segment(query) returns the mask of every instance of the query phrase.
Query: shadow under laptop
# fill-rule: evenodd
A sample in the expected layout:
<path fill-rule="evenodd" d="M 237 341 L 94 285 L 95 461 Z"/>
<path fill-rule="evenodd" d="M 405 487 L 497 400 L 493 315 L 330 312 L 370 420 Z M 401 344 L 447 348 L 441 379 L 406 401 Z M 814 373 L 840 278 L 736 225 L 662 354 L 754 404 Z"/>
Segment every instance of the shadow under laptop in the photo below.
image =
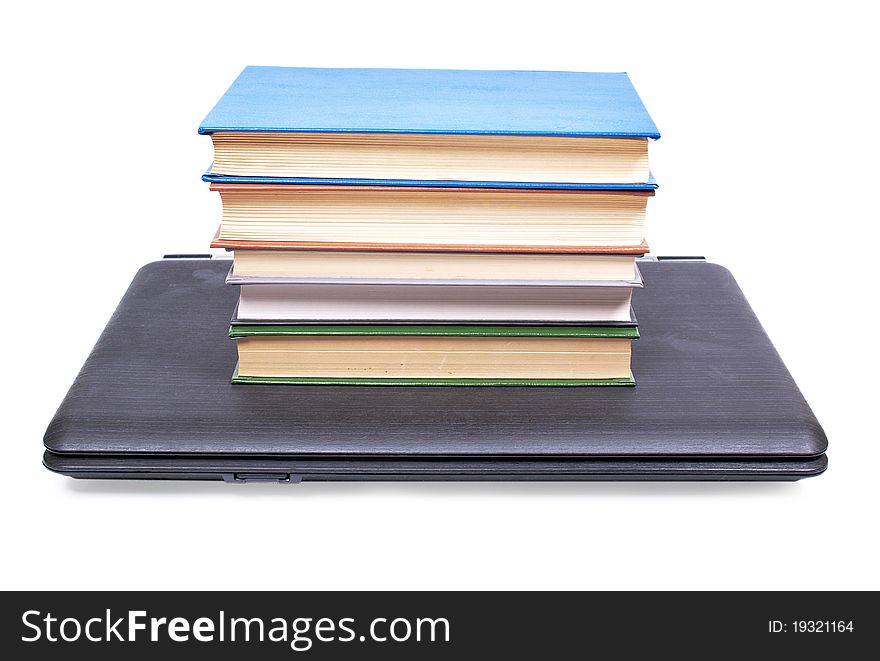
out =
<path fill-rule="evenodd" d="M 363 482 L 306 482 L 294 484 L 228 484 L 220 481 L 96 480 L 68 480 L 68 489 L 81 494 L 110 494 L 193 495 L 208 494 L 221 497 L 249 497 L 308 498 L 383 495 L 397 494 L 407 497 L 429 496 L 460 497 L 489 497 L 501 495 L 513 497 L 593 496 L 602 497 L 678 497 L 683 496 L 708 497 L 729 495 L 762 497 L 787 491 L 794 492 L 800 487 L 797 482 L 725 481 L 661 482 L 632 481 L 604 482 L 551 482 L 545 481 L 495 482 L 487 481 L 397 482 L 389 481 Z"/>

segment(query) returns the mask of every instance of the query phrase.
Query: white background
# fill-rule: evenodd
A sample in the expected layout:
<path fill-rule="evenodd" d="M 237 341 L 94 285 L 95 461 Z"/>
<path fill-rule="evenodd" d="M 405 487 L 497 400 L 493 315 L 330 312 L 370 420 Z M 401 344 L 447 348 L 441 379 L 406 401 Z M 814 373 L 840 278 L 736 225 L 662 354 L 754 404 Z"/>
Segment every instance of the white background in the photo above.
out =
<path fill-rule="evenodd" d="M 2 387 L 2 588 L 610 588 L 880 588 L 877 542 L 878 469 L 876 279 L 872 259 L 877 239 L 878 136 L 876 19 L 866 2 L 800 3 L 480 3 L 289 2 L 13 3 L 5 8 L 0 45 L 3 71 L 0 134 L 5 330 Z M 651 148 L 652 167 L 661 187 L 649 210 L 648 239 L 656 254 L 702 254 L 732 270 L 830 438 L 830 468 L 824 476 L 792 484 L 354 484 L 250 485 L 73 481 L 41 468 L 41 435 L 138 267 L 171 252 L 204 252 L 219 220 L 219 201 L 198 178 L 211 160 L 210 140 L 195 133 L 201 120 L 245 64 L 628 71 L 664 137 Z"/>

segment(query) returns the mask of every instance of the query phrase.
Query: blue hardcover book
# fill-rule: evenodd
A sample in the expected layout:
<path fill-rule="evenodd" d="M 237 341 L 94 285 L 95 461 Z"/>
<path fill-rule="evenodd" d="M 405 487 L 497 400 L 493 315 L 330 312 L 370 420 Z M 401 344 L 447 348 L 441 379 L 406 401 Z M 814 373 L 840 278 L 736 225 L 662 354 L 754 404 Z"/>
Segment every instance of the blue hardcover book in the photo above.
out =
<path fill-rule="evenodd" d="M 244 70 L 198 128 L 200 133 L 231 132 L 343 132 L 437 134 L 493 134 L 549 136 L 660 138 L 659 134 L 626 73 L 591 73 L 540 71 L 514 71 L 298 68 L 250 66 Z"/>
<path fill-rule="evenodd" d="M 626 73 L 385 69 L 326 69 L 247 66 L 201 124 L 198 132 L 212 136 L 216 158 L 205 180 L 226 183 L 292 183 L 390 185 L 450 185 L 522 187 L 655 189 L 647 168 L 647 142 L 660 136 Z"/>

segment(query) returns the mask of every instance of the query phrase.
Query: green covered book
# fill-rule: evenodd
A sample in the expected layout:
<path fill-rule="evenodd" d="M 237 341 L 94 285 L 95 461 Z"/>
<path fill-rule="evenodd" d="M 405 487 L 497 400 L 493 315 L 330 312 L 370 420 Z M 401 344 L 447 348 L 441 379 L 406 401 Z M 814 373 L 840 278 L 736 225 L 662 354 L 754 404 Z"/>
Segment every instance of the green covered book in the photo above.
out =
<path fill-rule="evenodd" d="M 241 384 L 295 384 L 445 386 L 600 386 L 635 385 L 630 368 L 631 342 L 640 336 L 635 326 L 586 326 L 394 325 L 277 325 L 232 325 L 228 333 L 237 343 L 239 362 L 231 382 Z"/>
<path fill-rule="evenodd" d="M 424 325 L 403 324 L 365 325 L 335 324 L 331 325 L 315 324 L 262 324 L 258 325 L 232 325 L 229 329 L 229 336 L 234 339 L 245 337 L 270 336 L 447 336 L 466 337 L 475 336 L 498 337 L 548 337 L 637 339 L 639 335 L 638 327 L 632 326 L 570 326 L 556 325 L 538 326 L 516 325 L 448 325 L 444 324 Z"/>

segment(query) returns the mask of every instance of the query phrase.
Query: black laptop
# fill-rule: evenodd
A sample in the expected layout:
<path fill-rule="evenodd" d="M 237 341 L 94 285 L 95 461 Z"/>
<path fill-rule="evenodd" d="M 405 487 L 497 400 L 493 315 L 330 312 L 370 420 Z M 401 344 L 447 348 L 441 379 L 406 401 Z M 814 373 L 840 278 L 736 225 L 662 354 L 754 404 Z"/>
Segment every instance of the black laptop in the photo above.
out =
<path fill-rule="evenodd" d="M 634 305 L 642 336 L 632 349 L 636 387 L 427 387 L 230 385 L 237 352 L 227 333 L 239 289 L 224 283 L 230 262 L 219 258 L 170 258 L 141 268 L 46 431 L 44 465 L 51 470 L 77 478 L 226 480 L 230 482 L 298 482 L 304 480 L 795 480 L 825 471 L 826 436 L 727 269 L 698 259 L 672 258 L 639 262 L 646 286 L 635 294 Z"/>

